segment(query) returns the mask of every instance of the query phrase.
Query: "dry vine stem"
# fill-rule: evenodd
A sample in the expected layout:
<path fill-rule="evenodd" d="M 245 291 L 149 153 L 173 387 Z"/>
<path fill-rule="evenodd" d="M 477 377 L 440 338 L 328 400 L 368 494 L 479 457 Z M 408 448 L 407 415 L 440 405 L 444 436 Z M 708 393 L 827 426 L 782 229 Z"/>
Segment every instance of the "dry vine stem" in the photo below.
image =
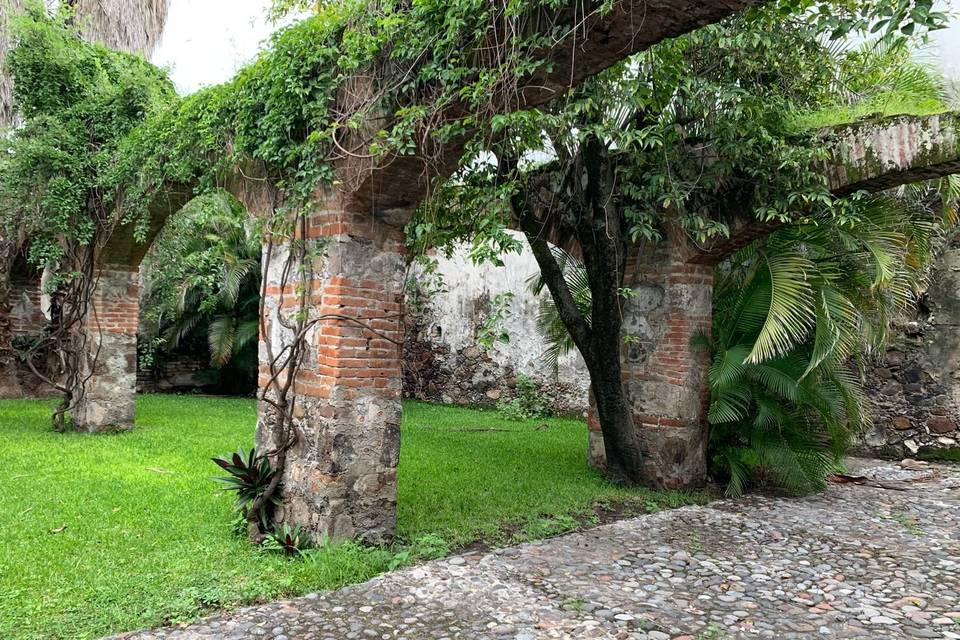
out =
<path fill-rule="evenodd" d="M 103 340 L 103 334 L 95 306 L 91 305 L 92 297 L 98 286 L 97 257 L 108 239 L 116 229 L 118 222 L 101 221 L 95 239 L 89 244 L 64 243 L 64 255 L 60 262 L 59 270 L 66 273 L 66 278 L 51 291 L 50 321 L 44 329 L 41 339 L 19 354 L 35 377 L 61 394 L 62 398 L 52 414 L 53 429 L 58 432 L 66 431 L 68 414 L 78 407 L 84 398 L 88 381 L 94 375 Z M 48 363 L 52 356 L 54 366 L 46 366 L 42 372 L 35 362 L 40 358 L 48 358 Z M 90 329 L 94 325 L 97 333 L 95 349 L 89 349 Z"/>
<path fill-rule="evenodd" d="M 278 209 L 275 195 L 273 216 L 269 222 L 264 249 L 259 310 L 261 339 L 264 343 L 268 372 L 266 382 L 260 384 L 258 398 L 270 406 L 264 413 L 262 428 L 268 431 L 265 439 L 273 446 L 268 450 L 260 451 L 257 458 L 270 460 L 273 475 L 267 487 L 249 506 L 246 514 L 249 539 L 255 544 L 261 544 L 270 531 L 264 531 L 259 518 L 260 510 L 273 499 L 280 487 L 289 449 L 296 444 L 300 436 L 295 417 L 297 399 L 296 384 L 299 369 L 308 347 L 309 335 L 317 323 L 327 320 L 339 320 L 353 323 L 397 345 L 402 343 L 372 327 L 367 321 L 392 317 L 359 318 L 343 314 L 311 314 L 315 298 L 314 261 L 327 246 L 322 243 L 312 252 L 307 239 L 307 215 L 304 207 L 299 207 L 292 216 L 282 208 Z M 276 319 L 287 333 L 278 352 L 274 349 L 267 323 L 268 312 L 266 305 L 269 277 L 278 241 L 287 247 L 286 258 L 281 271 Z M 284 315 L 284 300 L 289 285 L 296 297 L 296 305 L 292 314 Z"/>

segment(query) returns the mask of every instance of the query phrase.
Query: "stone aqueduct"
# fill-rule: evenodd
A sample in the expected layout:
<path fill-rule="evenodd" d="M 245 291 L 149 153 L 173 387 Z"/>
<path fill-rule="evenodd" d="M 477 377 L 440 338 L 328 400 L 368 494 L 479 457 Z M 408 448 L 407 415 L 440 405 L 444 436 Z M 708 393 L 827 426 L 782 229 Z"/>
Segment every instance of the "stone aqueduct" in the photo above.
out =
<path fill-rule="evenodd" d="M 382 167 L 338 166 L 355 188 L 319 191 L 308 219 L 307 239 L 326 242 L 325 256 L 314 265 L 309 305 L 319 312 L 366 318 L 375 332 L 335 319 L 318 322 L 308 336 L 309 350 L 295 382 L 300 439 L 289 453 L 285 470 L 283 518 L 334 538 L 362 536 L 375 540 L 391 536 L 394 526 L 401 398 L 401 356 L 399 347 L 382 335 L 400 340 L 404 252 L 403 227 L 428 192 L 420 162 L 401 157 Z M 770 230 L 747 220 L 733 226 L 733 237 L 710 247 L 693 247 L 678 233 L 653 247 L 636 247 L 627 281 L 639 292 L 627 310 L 626 329 L 641 339 L 623 346 L 625 381 L 633 406 L 638 433 L 648 454 L 649 476 L 662 486 L 680 488 L 684 478 L 702 481 L 705 471 L 705 368 L 702 355 L 689 350 L 689 339 L 696 331 L 710 328 L 713 265 L 734 249 Z M 545 54 L 555 62 L 549 71 L 529 79 L 512 109 L 533 106 L 622 58 L 662 40 L 721 19 L 756 0 L 659 1 L 625 0 L 604 16 L 594 16 Z M 73 418 L 79 428 L 93 432 L 133 424 L 136 365 L 137 271 L 148 244 L 134 243 L 131 230 L 122 230 L 102 252 L 98 286 L 85 329 L 100 352 L 83 401 Z M 948 114 L 925 117 L 902 117 L 840 128 L 824 140 L 833 158 L 824 168 L 833 192 L 843 195 L 859 190 L 876 190 L 960 171 L 960 115 Z M 264 385 L 266 345 L 289 339 L 279 317 L 288 310 L 294 284 L 281 291 L 279 267 L 265 271 L 266 314 L 260 338 L 261 381 Z M 275 189 L 266 181 L 238 179 L 229 188 L 254 216 L 272 210 Z M 161 193 L 152 207 L 152 240 L 168 216 L 180 209 L 193 192 L 188 184 Z M 592 457 L 603 452 L 596 420 L 590 420 Z M 262 409 L 257 444 L 269 443 L 271 434 Z M 458 152 L 455 142 L 444 156 L 452 168 Z"/>

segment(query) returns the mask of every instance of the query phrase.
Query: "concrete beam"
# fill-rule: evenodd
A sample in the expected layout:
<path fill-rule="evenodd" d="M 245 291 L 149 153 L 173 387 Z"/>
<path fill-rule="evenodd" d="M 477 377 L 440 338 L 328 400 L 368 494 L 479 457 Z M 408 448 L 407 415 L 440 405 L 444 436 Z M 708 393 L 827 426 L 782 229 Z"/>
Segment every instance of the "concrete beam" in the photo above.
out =
<path fill-rule="evenodd" d="M 861 191 L 874 193 L 913 183 L 960 173 L 960 111 L 927 116 L 897 116 L 860 122 L 823 129 L 818 136 L 830 151 L 830 159 L 823 164 L 823 172 L 831 192 L 840 198 Z M 716 264 L 739 249 L 775 230 L 780 223 L 759 221 L 752 218 L 742 217 L 730 221 L 730 237 L 715 238 L 689 259 L 692 264 Z"/>
<path fill-rule="evenodd" d="M 603 15 L 596 10 L 599 2 L 573 3 L 577 10 L 564 9 L 537 16 L 530 21 L 545 31 L 566 27 L 565 36 L 541 54 L 549 63 L 508 90 L 509 94 L 491 96 L 489 103 L 504 113 L 539 106 L 565 94 L 569 89 L 627 57 L 663 41 L 720 21 L 745 8 L 762 4 L 764 0 L 619 0 Z M 352 196 L 345 201 L 350 208 L 375 214 L 390 210 L 413 211 L 429 192 L 430 180 L 447 177 L 456 167 L 467 136 L 447 143 L 443 149 L 421 149 L 417 156 L 388 157 L 371 167 L 369 160 L 350 160 L 341 169 L 341 173 L 351 176 Z M 451 117 L 466 113 L 466 107 L 454 104 L 448 109 Z M 511 45 L 508 37 L 505 41 L 491 43 L 491 47 L 507 50 Z M 376 127 L 389 129 L 391 122 L 387 117 Z M 439 158 L 439 162 L 424 163 L 424 158 Z"/>

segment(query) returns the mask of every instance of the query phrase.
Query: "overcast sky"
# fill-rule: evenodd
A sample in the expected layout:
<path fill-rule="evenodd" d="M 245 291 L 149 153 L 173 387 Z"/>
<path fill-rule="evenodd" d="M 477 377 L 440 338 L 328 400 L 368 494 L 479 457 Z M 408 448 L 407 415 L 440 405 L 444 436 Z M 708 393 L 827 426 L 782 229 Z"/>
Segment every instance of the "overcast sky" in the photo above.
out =
<path fill-rule="evenodd" d="M 171 69 L 173 79 L 180 93 L 190 93 L 204 86 L 217 84 L 227 80 L 241 67 L 252 59 L 275 27 L 264 17 L 269 0 L 172 0 L 167 23 L 159 45 L 153 56 L 154 63 Z"/>
<path fill-rule="evenodd" d="M 264 16 L 270 0 L 172 0 L 168 21 L 159 46 L 152 59 L 157 65 L 169 67 L 179 92 L 190 93 L 204 86 L 220 83 L 232 77 L 237 70 L 252 59 L 274 28 Z M 951 77 L 960 80 L 960 19 L 955 18 L 951 28 L 934 33 L 925 56 L 934 61 Z M 960 0 L 949 0 L 945 5 L 952 5 L 953 11 L 960 11 Z"/>

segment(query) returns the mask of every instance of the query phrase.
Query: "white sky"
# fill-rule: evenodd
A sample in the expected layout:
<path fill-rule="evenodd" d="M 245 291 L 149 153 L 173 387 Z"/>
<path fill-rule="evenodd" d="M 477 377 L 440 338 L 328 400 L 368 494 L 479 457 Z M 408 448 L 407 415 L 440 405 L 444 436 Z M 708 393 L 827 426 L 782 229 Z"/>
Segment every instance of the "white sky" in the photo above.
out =
<path fill-rule="evenodd" d="M 920 59 L 931 61 L 941 68 L 947 77 L 956 81 L 960 81 L 960 16 L 954 16 L 951 26 L 946 29 L 934 32 L 931 36 L 931 42 L 927 49 L 921 54 Z M 954 12 L 960 13 L 960 0 L 952 0 Z"/>
<path fill-rule="evenodd" d="M 169 68 L 176 86 L 181 93 L 190 93 L 204 86 L 218 84 L 231 78 L 239 68 L 252 59 L 275 27 L 265 18 L 269 0 L 172 0 L 167 23 L 152 60 L 155 64 Z"/>
<path fill-rule="evenodd" d="M 171 69 L 173 79 L 180 93 L 190 93 L 202 87 L 227 81 L 241 67 L 252 59 L 275 27 L 265 18 L 269 0 L 172 0 L 168 21 L 159 45 L 153 57 L 153 62 Z M 955 17 L 951 28 L 933 33 L 932 42 L 924 56 L 941 66 L 949 77 L 960 80 L 960 18 Z M 960 0 L 947 0 L 942 4 L 956 12 L 960 12 Z"/>

